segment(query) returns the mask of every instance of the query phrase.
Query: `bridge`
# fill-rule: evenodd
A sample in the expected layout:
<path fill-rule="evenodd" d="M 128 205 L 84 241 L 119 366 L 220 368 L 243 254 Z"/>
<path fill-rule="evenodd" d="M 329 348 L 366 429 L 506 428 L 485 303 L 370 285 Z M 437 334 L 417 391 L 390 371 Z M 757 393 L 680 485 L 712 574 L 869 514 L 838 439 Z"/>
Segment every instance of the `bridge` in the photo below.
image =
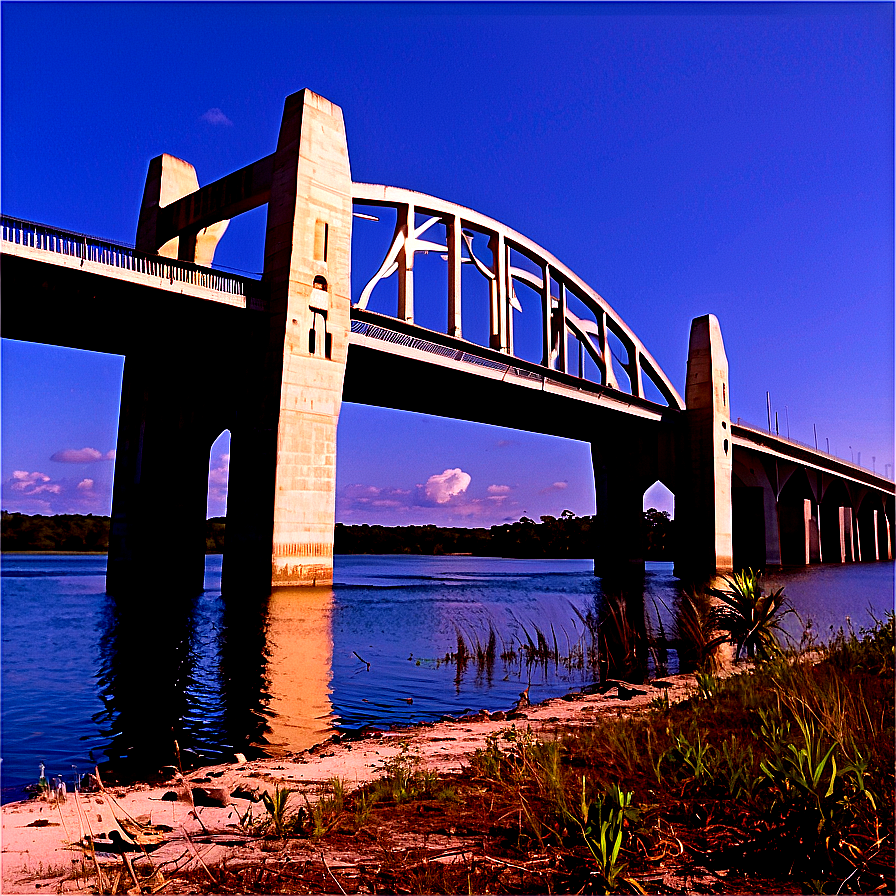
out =
<path fill-rule="evenodd" d="M 507 426 L 587 441 L 592 449 L 596 499 L 595 568 L 600 572 L 643 567 L 638 538 L 644 490 L 659 479 L 675 494 L 681 541 L 675 570 L 684 578 L 708 578 L 736 567 L 893 559 L 894 482 L 810 447 L 731 421 L 728 366 L 719 324 L 711 314 L 692 322 L 684 399 L 616 310 L 553 255 L 503 224 L 470 209 L 405 189 L 352 182 L 342 110 L 307 89 L 287 98 L 276 152 L 202 188 L 191 165 L 166 154 L 150 162 L 134 248 L 7 217 L 2 220 L 3 330 L 6 337 L 125 355 L 115 473 L 107 589 L 114 595 L 154 581 L 164 554 L 164 578 L 202 589 L 208 448 L 223 429 L 231 431 L 224 589 L 326 584 L 332 579 L 336 430 L 342 400 Z M 264 271 L 260 280 L 224 273 L 209 266 L 230 217 L 267 204 Z M 351 287 L 353 218 L 372 218 L 381 209 L 396 219 L 391 244 L 353 303 Z M 423 254 L 435 254 L 445 266 L 445 294 L 437 299 L 414 282 Z M 541 358 L 525 360 L 514 347 L 522 315 L 537 320 Z M 488 302 L 487 345 L 471 341 L 463 328 L 470 302 Z M 382 282 L 397 274 L 395 312 L 370 308 Z M 436 307 L 443 318 L 439 330 L 419 324 Z"/>

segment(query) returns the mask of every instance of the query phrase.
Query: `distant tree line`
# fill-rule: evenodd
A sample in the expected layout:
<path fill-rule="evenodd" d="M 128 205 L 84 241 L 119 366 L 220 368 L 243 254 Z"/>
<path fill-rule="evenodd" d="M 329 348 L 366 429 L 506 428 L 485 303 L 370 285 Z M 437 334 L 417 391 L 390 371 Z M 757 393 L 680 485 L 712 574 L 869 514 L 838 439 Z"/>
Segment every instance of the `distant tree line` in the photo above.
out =
<path fill-rule="evenodd" d="M 558 517 L 542 516 L 539 523 L 525 516 L 516 522 L 484 528 L 457 528 L 429 525 L 396 527 L 336 524 L 334 552 L 338 554 L 466 554 L 501 557 L 549 557 L 590 558 L 594 556 L 593 516 L 579 517 L 567 510 Z M 3 552 L 44 551 L 107 552 L 109 544 L 110 517 L 88 515 L 30 515 L 2 511 L 2 547 Z M 645 557 L 654 560 L 673 558 L 674 521 L 665 513 L 652 508 L 644 512 L 642 533 Z M 206 553 L 222 553 L 225 545 L 225 517 L 215 517 L 206 521 Z"/>
<path fill-rule="evenodd" d="M 73 552 L 107 552 L 109 547 L 110 517 L 104 516 L 65 514 L 52 516 L 32 515 L 3 511 L 0 520 L 0 548 L 5 552 L 52 551 Z M 206 521 L 206 553 L 222 553 L 224 543 L 224 517 L 217 517 Z"/>
<path fill-rule="evenodd" d="M 593 558 L 595 551 L 593 527 L 595 523 L 592 516 L 578 517 L 566 509 L 560 517 L 542 516 L 539 523 L 524 516 L 517 522 L 483 528 L 450 528 L 431 525 L 392 527 L 373 525 L 348 526 L 337 523 L 335 529 L 334 554 L 470 554 L 478 556 Z M 652 508 L 644 513 L 642 534 L 645 557 L 652 560 L 673 559 L 673 522 L 667 513 Z"/>

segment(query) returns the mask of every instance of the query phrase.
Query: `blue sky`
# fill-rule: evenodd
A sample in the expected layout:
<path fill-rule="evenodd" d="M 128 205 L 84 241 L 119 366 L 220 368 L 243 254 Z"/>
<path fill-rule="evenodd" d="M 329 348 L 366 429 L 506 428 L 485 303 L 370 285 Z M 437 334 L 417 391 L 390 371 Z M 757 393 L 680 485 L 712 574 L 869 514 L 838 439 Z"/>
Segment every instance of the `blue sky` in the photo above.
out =
<path fill-rule="evenodd" d="M 893 4 L 458 4 L 2 3 L 0 203 L 5 214 L 132 243 L 148 161 L 163 151 L 187 159 L 205 184 L 274 150 L 284 96 L 308 86 L 344 108 L 354 180 L 409 187 L 472 207 L 511 226 L 554 254 L 611 302 L 683 394 L 689 321 L 709 311 L 718 315 L 727 347 L 733 416 L 764 426 L 768 390 L 783 434 L 825 448 L 892 476 L 894 459 L 893 94 Z M 519 432 L 346 404 L 339 424 L 337 518 L 346 522 L 487 525 L 526 516 L 594 511 L 588 446 Z M 2 499 L 4 510 L 109 513 L 122 358 L 2 341 Z M 232 221 L 215 261 L 246 272 L 261 271 L 264 212 Z M 223 513 L 227 445 L 223 438 L 211 454 L 210 513 Z M 454 492 L 444 503 L 421 499 L 428 486 Z"/>

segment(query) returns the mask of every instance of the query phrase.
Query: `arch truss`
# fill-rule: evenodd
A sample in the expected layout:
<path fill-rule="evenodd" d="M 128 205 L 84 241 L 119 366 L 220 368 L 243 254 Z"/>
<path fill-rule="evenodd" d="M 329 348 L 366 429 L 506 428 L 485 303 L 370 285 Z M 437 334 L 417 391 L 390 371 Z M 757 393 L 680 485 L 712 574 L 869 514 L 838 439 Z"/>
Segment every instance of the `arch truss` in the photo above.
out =
<path fill-rule="evenodd" d="M 490 348 L 514 356 L 514 312 L 523 313 L 514 285 L 522 282 L 541 297 L 541 364 L 550 369 L 584 377 L 584 358 L 590 358 L 599 373 L 601 386 L 621 390 L 616 365 L 625 372 L 631 395 L 645 399 L 645 378 L 651 382 L 669 408 L 684 409 L 684 402 L 660 367 L 632 331 L 604 299 L 551 254 L 521 234 L 478 212 L 431 196 L 391 186 L 352 183 L 353 205 L 392 208 L 396 213 L 396 225 L 391 244 L 378 270 L 365 285 L 354 307 L 366 310 L 375 286 L 383 280 L 398 273 L 398 319 L 414 323 L 414 255 L 419 252 L 438 252 L 448 264 L 448 309 L 445 333 L 462 339 L 461 267 L 471 264 L 488 283 L 490 306 Z M 492 260 L 484 261 L 474 252 L 474 236 L 485 235 Z M 446 243 L 433 241 L 429 233 L 435 224 L 444 224 Z M 571 296 L 590 314 L 581 318 L 568 307 Z M 612 350 L 610 335 L 616 338 L 626 357 Z M 578 370 L 571 356 L 577 348 Z M 520 257 L 529 263 L 521 268 Z"/>

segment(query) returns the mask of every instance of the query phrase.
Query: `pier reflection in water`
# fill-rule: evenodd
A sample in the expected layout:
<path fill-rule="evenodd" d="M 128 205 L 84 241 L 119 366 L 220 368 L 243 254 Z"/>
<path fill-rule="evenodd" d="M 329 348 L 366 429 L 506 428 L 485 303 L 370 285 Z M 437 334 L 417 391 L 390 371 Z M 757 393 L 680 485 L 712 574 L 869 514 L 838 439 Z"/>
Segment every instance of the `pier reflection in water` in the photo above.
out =
<path fill-rule="evenodd" d="M 275 756 L 307 748 L 324 739 L 332 729 L 333 716 L 330 692 L 333 647 L 332 628 L 333 591 L 328 589 L 279 589 L 275 594 L 251 600 L 239 595 L 225 601 L 220 595 L 189 598 L 153 598 L 149 614 L 145 602 L 106 597 L 100 623 L 98 687 L 103 709 L 92 717 L 108 744 L 103 771 L 116 780 L 153 777 L 165 765 L 186 767 L 216 761 L 232 761 L 235 753 Z"/>
<path fill-rule="evenodd" d="M 333 728 L 333 712 L 330 700 L 333 650 L 332 616 L 334 595 L 332 589 L 312 588 L 284 588 L 278 590 L 269 598 L 267 620 L 267 692 L 269 696 L 269 731 L 266 739 L 269 753 L 273 755 L 304 749 L 322 741 Z"/>

